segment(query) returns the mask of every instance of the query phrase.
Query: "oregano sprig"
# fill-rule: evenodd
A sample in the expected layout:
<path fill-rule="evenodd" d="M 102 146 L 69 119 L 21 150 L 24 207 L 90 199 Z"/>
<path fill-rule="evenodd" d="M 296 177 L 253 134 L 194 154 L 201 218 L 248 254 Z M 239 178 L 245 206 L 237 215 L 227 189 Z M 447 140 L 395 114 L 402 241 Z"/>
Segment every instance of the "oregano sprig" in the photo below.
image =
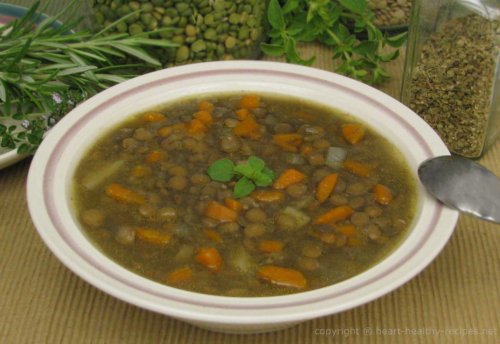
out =
<path fill-rule="evenodd" d="M 274 172 L 268 168 L 263 160 L 254 156 L 250 156 L 246 162 L 241 162 L 236 165 L 228 158 L 219 159 L 210 165 L 207 172 L 211 179 L 222 182 L 228 182 L 234 179 L 238 179 L 234 187 L 233 194 L 234 198 L 241 198 L 250 194 L 257 186 L 262 187 L 270 186 L 275 178 Z"/>
<path fill-rule="evenodd" d="M 267 11 L 267 18 L 271 28 L 268 32 L 269 43 L 261 43 L 261 50 L 266 54 L 272 56 L 285 56 L 288 62 L 306 65 L 310 65 L 314 62 L 315 56 L 304 60 L 300 55 L 296 45 L 301 42 L 318 42 L 327 46 L 331 47 L 334 59 L 339 60 L 340 64 L 336 71 L 340 73 L 371 84 L 380 83 L 390 76 L 381 64 L 393 60 L 399 56 L 399 49 L 406 40 L 406 32 L 392 36 L 383 33 L 372 22 L 373 12 L 369 9 L 365 0 L 270 0 Z M 388 52 L 386 47 L 391 47 L 395 49 Z"/>

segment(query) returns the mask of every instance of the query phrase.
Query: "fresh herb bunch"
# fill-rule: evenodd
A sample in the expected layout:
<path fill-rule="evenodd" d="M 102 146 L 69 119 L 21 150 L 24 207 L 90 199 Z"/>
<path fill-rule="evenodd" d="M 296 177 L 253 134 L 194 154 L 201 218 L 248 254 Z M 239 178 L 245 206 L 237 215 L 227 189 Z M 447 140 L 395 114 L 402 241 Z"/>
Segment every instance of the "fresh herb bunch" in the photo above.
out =
<path fill-rule="evenodd" d="M 0 28 L 0 147 L 17 150 L 19 154 L 33 153 L 41 142 L 46 131 L 81 101 L 114 84 L 121 82 L 138 74 L 161 66 L 160 62 L 149 54 L 145 49 L 152 47 L 172 47 L 176 45 L 163 39 L 151 39 L 148 35 L 156 32 L 143 33 L 135 35 L 124 34 L 106 34 L 110 29 L 129 17 L 126 16 L 97 33 L 75 29 L 83 19 L 78 13 L 80 1 L 73 0 L 65 9 L 55 16 L 48 17 L 40 22 L 40 16 L 37 12 L 40 2 L 35 2 L 24 16 Z M 59 25 L 58 20 L 63 15 L 69 18 Z"/>
<path fill-rule="evenodd" d="M 209 176 L 215 181 L 228 182 L 238 177 L 238 180 L 234 186 L 233 195 L 236 198 L 241 198 L 248 195 L 258 186 L 263 187 L 271 185 L 275 177 L 274 172 L 268 168 L 263 160 L 254 156 L 250 156 L 246 162 L 238 163 L 236 166 L 230 159 L 226 158 L 220 159 L 211 164 L 207 171 Z"/>
<path fill-rule="evenodd" d="M 318 42 L 332 48 L 333 58 L 341 60 L 337 72 L 371 84 L 379 83 L 390 76 L 381 64 L 398 58 L 399 52 L 398 48 L 405 44 L 407 32 L 392 36 L 382 33 L 373 23 L 373 12 L 369 9 L 365 0 L 270 0 L 267 13 L 268 21 L 271 27 L 268 33 L 269 43 L 262 43 L 261 48 L 264 53 L 271 56 L 285 56 L 288 62 L 309 65 L 313 63 L 315 58 L 303 59 L 297 49 L 297 43 L 304 42 Z M 387 53 L 387 46 L 395 49 Z"/>

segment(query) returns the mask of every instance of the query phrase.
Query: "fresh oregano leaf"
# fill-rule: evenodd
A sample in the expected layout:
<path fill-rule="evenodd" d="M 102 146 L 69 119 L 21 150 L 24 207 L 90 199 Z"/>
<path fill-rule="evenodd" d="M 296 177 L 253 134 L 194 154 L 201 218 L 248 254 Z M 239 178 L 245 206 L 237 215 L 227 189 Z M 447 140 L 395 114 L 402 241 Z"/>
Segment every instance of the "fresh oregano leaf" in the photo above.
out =
<path fill-rule="evenodd" d="M 228 182 L 233 178 L 234 174 L 234 163 L 230 159 L 224 158 L 218 160 L 211 164 L 207 171 L 210 178 L 216 181 L 224 182 Z"/>
<path fill-rule="evenodd" d="M 236 198 L 240 198 L 244 197 L 248 195 L 254 190 L 256 186 L 255 185 L 250 179 L 246 177 L 242 177 L 235 185 L 233 192 L 233 196 Z"/>
<path fill-rule="evenodd" d="M 363 14 L 366 8 L 366 0 L 339 0 L 340 4 L 354 13 L 359 14 Z"/>
<path fill-rule="evenodd" d="M 261 43 L 260 46 L 261 50 L 267 55 L 271 56 L 275 56 L 275 57 L 283 55 L 285 51 L 283 46 L 276 44 Z"/>
<path fill-rule="evenodd" d="M 278 0 L 270 0 L 268 7 L 267 13 L 267 17 L 270 25 L 274 28 L 280 30 L 284 30 L 286 26 L 284 16 L 280 5 Z"/>

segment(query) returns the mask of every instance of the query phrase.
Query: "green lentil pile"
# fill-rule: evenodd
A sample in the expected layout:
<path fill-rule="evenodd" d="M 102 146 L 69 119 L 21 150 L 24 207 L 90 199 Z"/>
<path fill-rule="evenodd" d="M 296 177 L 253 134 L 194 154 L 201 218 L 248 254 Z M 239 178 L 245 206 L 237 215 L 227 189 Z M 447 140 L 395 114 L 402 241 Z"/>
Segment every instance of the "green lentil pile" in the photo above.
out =
<path fill-rule="evenodd" d="M 411 0 L 368 0 L 368 5 L 370 9 L 374 12 L 375 16 L 373 22 L 376 26 L 381 27 L 386 27 L 402 25 L 406 25 L 409 23 L 409 19 L 411 10 L 412 2 Z"/>
<path fill-rule="evenodd" d="M 466 157 L 473 158 L 479 157 L 492 138 L 499 133 L 499 125 L 494 121 L 499 121 L 500 113 L 490 104 L 496 97 L 491 93 L 498 92 L 498 87 L 493 87 L 500 49 L 500 21 L 491 21 L 478 15 L 474 14 L 449 20 L 423 44 L 419 60 L 415 66 L 409 91 L 409 106 L 436 130 L 451 151 Z"/>
<path fill-rule="evenodd" d="M 158 35 L 180 45 L 179 47 L 166 49 L 161 52 L 158 57 L 165 66 L 178 65 L 204 61 L 255 58 L 260 54 L 259 44 L 264 38 L 265 12 L 267 1 L 263 0 L 236 0 L 232 1 L 218 0 L 140 0 L 134 1 L 120 0 L 93 0 L 93 20 L 98 29 L 105 26 L 134 11 L 142 11 L 115 26 L 115 32 L 121 32 L 138 33 L 163 28 L 173 28 L 173 30 L 159 32 Z"/>

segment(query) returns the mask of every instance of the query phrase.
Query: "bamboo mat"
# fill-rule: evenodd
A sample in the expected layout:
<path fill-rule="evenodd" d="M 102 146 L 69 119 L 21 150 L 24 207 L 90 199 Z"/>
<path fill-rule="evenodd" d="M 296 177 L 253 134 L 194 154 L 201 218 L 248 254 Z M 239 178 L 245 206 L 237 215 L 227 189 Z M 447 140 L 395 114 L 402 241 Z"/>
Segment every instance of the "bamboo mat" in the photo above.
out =
<path fill-rule="evenodd" d="M 312 320 L 281 331 L 251 335 L 231 335 L 207 331 L 177 320 L 132 306 L 107 295 L 88 284 L 64 267 L 46 248 L 33 227 L 27 210 L 25 182 L 30 163 L 29 159 L 0 171 L 0 343 L 212 343 L 223 344 L 232 343 L 249 344 L 278 343 L 296 344 L 351 343 L 500 343 L 500 226 L 461 216 L 451 240 L 433 263 L 415 278 L 393 292 L 366 305 L 335 315 Z M 379 88 L 389 94 L 398 97 L 403 58 L 388 65 L 393 78 Z M 301 46 L 302 52 L 318 56 L 314 67 L 333 71 L 334 65 L 327 51 L 316 45 Z M 500 176 L 500 140 L 479 162 Z"/>

